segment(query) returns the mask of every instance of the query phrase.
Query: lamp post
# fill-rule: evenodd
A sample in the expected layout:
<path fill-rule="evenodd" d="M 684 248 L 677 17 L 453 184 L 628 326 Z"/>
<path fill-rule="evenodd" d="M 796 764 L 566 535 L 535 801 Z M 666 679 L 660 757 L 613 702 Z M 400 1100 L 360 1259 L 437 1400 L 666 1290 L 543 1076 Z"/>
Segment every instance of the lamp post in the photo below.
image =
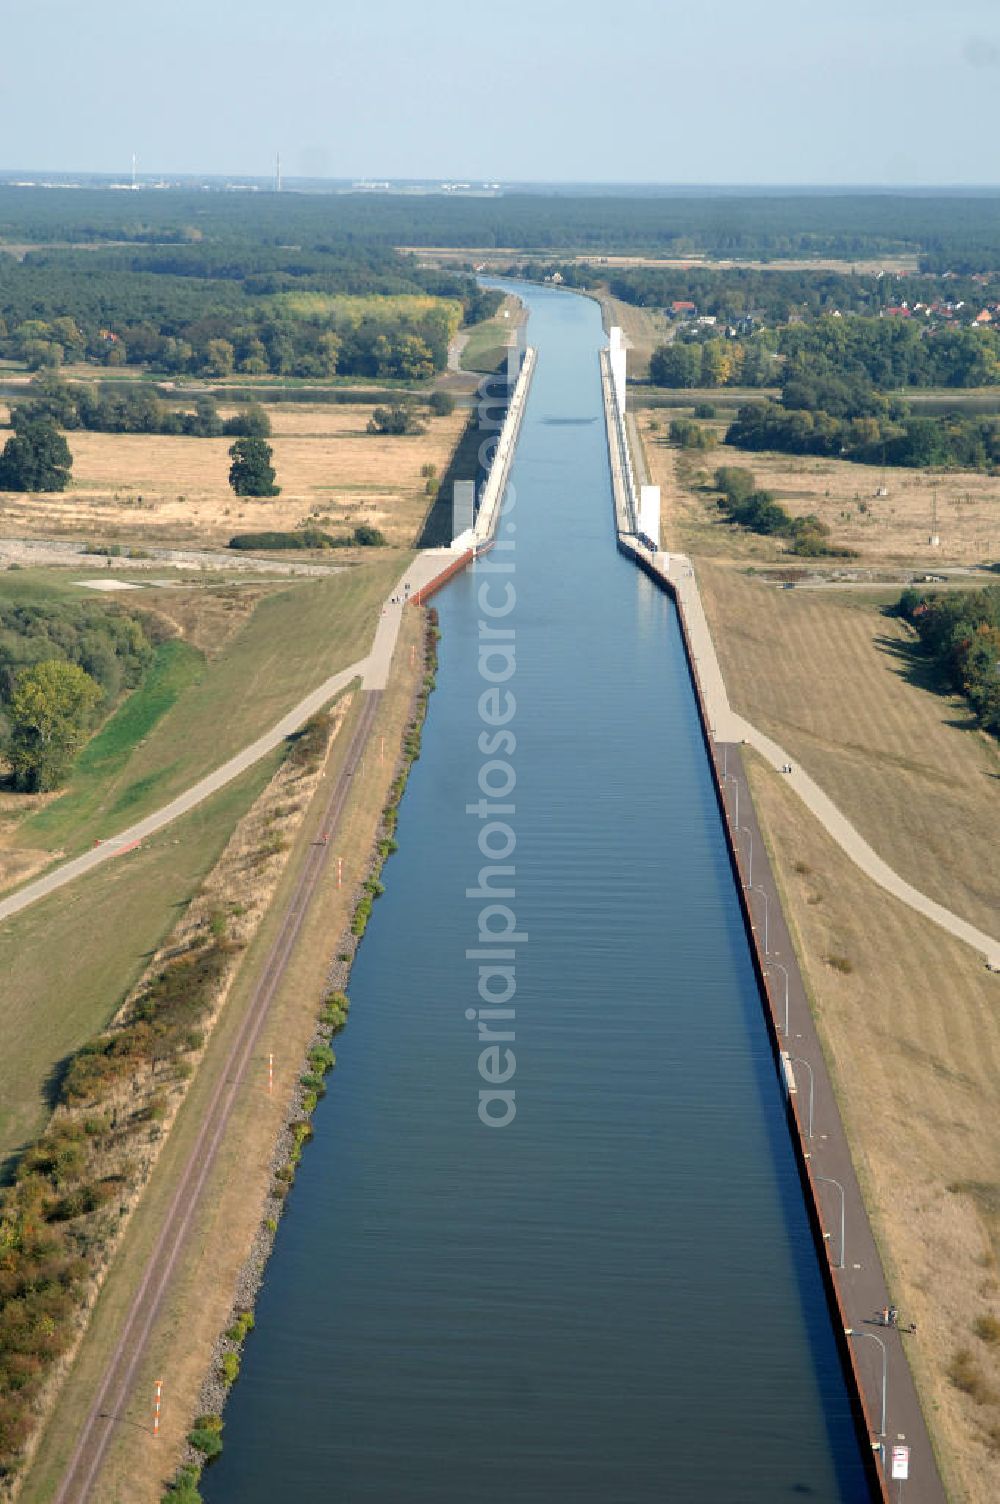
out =
<path fill-rule="evenodd" d="M 782 962 L 775 960 L 771 964 L 782 971 L 784 978 L 784 1033 L 787 1039 L 789 1032 L 789 978 L 787 969 Z"/>
<path fill-rule="evenodd" d="M 764 937 L 764 946 L 765 956 L 769 954 L 769 896 L 766 890 L 763 886 L 759 885 L 753 886 L 751 883 L 751 890 L 762 894 L 764 898 L 765 908 Z"/>
<path fill-rule="evenodd" d="M 840 1193 L 841 1216 L 840 1221 L 840 1258 L 837 1267 L 842 1271 L 845 1267 L 845 1194 L 843 1185 L 837 1180 L 832 1177 L 823 1175 L 816 1175 L 816 1181 L 822 1181 L 835 1185 Z"/>
<path fill-rule="evenodd" d="M 748 882 L 752 887 L 753 838 L 753 833 L 751 828 L 747 827 L 740 827 L 743 833 L 747 834 L 749 838 Z"/>
<path fill-rule="evenodd" d="M 725 776 L 725 781 L 730 782 L 734 785 L 736 798 L 735 799 L 735 821 L 738 828 L 739 824 L 739 784 L 736 777 L 727 773 Z"/>
<path fill-rule="evenodd" d="M 882 1362 L 883 1366 L 882 1379 L 881 1408 L 881 1428 L 878 1434 L 880 1439 L 884 1439 L 886 1426 L 887 1374 L 887 1352 L 884 1342 L 875 1333 L 846 1328 L 845 1333 L 850 1337 L 868 1337 L 877 1342 L 882 1351 Z"/>
<path fill-rule="evenodd" d="M 814 1079 L 813 1070 L 809 1062 L 802 1058 L 789 1056 L 789 1060 L 794 1064 L 799 1064 L 806 1068 L 809 1074 L 810 1084 L 808 1116 L 808 1136 L 811 1141 L 813 1137 L 814 1113 Z"/>

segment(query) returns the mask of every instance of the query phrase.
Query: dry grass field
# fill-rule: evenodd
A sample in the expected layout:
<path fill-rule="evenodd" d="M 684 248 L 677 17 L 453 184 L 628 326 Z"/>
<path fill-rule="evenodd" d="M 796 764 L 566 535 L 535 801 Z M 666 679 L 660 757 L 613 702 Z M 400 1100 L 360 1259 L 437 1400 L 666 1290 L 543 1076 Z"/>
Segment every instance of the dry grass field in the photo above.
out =
<path fill-rule="evenodd" d="M 182 819 L 142 844 L 142 848 L 104 867 L 10 919 L 0 929 L 0 965 L 4 978 L 2 1017 L 6 1045 L 0 1059 L 0 1168 L 9 1169 L 9 1158 L 38 1137 L 53 1107 L 54 1086 L 61 1076 L 61 1062 L 104 1027 L 160 942 L 214 863 L 231 832 L 273 772 L 274 758 L 263 762 Z"/>
<path fill-rule="evenodd" d="M 629 356 L 628 367 L 630 378 L 645 379 L 648 375 L 650 357 L 656 348 L 666 342 L 671 322 L 662 314 L 652 309 L 639 307 L 625 303 L 606 293 L 601 293 L 599 298 L 607 327 L 616 325 L 622 328 Z"/>
<path fill-rule="evenodd" d="M 754 793 L 771 852 L 894 1298 L 919 1331 L 909 1348 L 923 1403 L 953 1499 L 985 1504 L 1000 1495 L 1000 982 L 973 953 L 868 882 L 782 782 L 757 759 L 751 759 Z M 1000 869 L 995 859 L 1000 750 L 975 728 L 963 702 L 944 691 L 915 649 L 910 630 L 881 609 L 895 591 L 782 590 L 746 572 L 746 560 L 695 554 L 699 583 L 732 703 L 806 767 L 880 854 L 913 884 L 991 933 L 1000 934 Z"/>
<path fill-rule="evenodd" d="M 884 893 L 860 874 L 780 779 L 756 759 L 749 759 L 754 795 L 772 852 L 825 1050 L 830 1061 L 852 1150 L 896 1302 L 918 1331 L 907 1347 L 952 1500 L 988 1504 L 1000 1497 L 1000 1285 L 1000 979 L 987 973 L 973 953 Z M 827 955 L 845 956 L 852 969 L 845 973 L 823 963 Z"/>
<path fill-rule="evenodd" d="M 883 614 L 880 600 L 867 593 L 781 589 L 748 577 L 736 567 L 702 560 L 695 566 L 732 705 L 780 743 L 808 770 L 877 850 L 905 879 L 988 932 L 1000 934 L 1000 868 L 996 854 L 1000 752 L 995 741 L 974 729 L 964 702 L 940 691 L 905 624 Z"/>
<path fill-rule="evenodd" d="M 233 440 L 75 432 L 67 436 L 74 459 L 72 489 L 39 497 L 0 493 L 0 537 L 71 537 L 103 543 L 224 545 L 234 532 L 293 528 L 307 520 L 334 534 L 363 522 L 380 528 L 391 543 L 411 545 L 431 503 L 420 468 L 428 463 L 444 474 L 464 426 L 465 412 L 428 420 L 425 434 L 402 437 L 372 436 L 365 431 L 373 408 L 367 405 L 280 404 L 270 408 L 274 462 L 282 495 L 272 500 L 237 498 L 228 486 L 228 450 Z"/>
<path fill-rule="evenodd" d="M 1000 478 L 972 472 L 947 472 L 866 466 L 838 460 L 773 454 L 752 454 L 722 445 L 725 421 L 711 424 L 720 442 L 705 452 L 679 451 L 665 441 L 671 414 L 642 408 L 637 413 L 648 461 L 665 497 L 665 523 L 677 545 L 691 551 L 770 559 L 784 556 L 781 543 L 740 533 L 720 521 L 714 496 L 699 490 L 721 464 L 751 468 L 759 483 L 794 515 L 815 514 L 831 528 L 831 542 L 857 550 L 859 559 L 842 563 L 885 568 L 972 565 L 1000 554 Z M 939 547 L 929 544 L 933 532 L 940 537 Z M 875 494 L 884 486 L 887 497 Z"/>

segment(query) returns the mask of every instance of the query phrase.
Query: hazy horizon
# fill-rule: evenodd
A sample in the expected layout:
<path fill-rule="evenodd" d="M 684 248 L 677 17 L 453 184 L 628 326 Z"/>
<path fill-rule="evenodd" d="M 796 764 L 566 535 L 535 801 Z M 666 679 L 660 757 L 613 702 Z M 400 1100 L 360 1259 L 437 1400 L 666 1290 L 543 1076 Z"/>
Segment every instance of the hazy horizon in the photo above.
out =
<path fill-rule="evenodd" d="M 552 0 L 543 8 L 515 0 L 500 17 L 442 0 L 429 12 L 392 0 L 346 20 L 314 0 L 288 0 L 280 14 L 262 0 L 246 0 L 235 16 L 185 0 L 158 14 L 138 16 L 124 0 L 94 0 L 85 10 L 64 0 L 10 0 L 5 14 L 5 83 L 0 171 L 127 175 L 133 150 L 147 178 L 191 175 L 267 178 L 279 149 L 287 179 L 496 181 L 528 185 L 816 188 L 994 188 L 1000 64 L 1000 23 L 993 0 L 955 0 L 943 29 L 939 7 L 926 0 L 846 0 L 834 11 L 812 14 L 791 0 L 776 0 L 765 15 L 752 14 L 735 0 L 708 0 L 696 10 L 667 15 L 655 0 L 622 0 L 612 32 L 597 0 Z"/>

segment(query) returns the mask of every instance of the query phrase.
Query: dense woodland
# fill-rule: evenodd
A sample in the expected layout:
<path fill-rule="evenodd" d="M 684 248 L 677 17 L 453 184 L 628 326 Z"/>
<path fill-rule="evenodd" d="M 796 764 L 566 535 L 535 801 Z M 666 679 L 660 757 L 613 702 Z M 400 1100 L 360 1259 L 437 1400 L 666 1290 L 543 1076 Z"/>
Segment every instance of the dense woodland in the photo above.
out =
<path fill-rule="evenodd" d="M 325 380 L 337 376 L 419 381 L 445 368 L 448 342 L 460 322 L 475 322 L 495 310 L 499 296 L 479 289 L 471 277 L 424 268 L 386 244 L 365 243 L 306 212 L 303 244 L 288 242 L 303 209 L 290 197 L 284 237 L 269 223 L 265 199 L 245 203 L 244 209 L 263 211 L 232 219 L 226 196 L 144 195 L 143 207 L 167 211 L 162 224 L 150 227 L 123 216 L 120 194 L 70 195 L 59 219 L 45 214 L 66 196 L 0 189 L 0 239 L 35 246 L 0 258 L 0 355 L 42 370 L 80 359 L 112 367 L 142 365 L 165 373 L 220 378 L 236 373 Z"/>
<path fill-rule="evenodd" d="M 535 250 L 646 251 L 679 256 L 695 254 L 756 259 L 823 256 L 849 259 L 898 253 L 919 255 L 928 270 L 980 271 L 1000 267 L 1000 197 L 986 193 L 840 193 L 834 192 L 684 193 L 626 190 L 618 193 L 549 191 L 516 192 L 485 198 L 433 195 L 228 193 L 201 191 L 123 193 L 0 186 L 0 240 L 16 243 L 84 243 L 143 242 L 153 244 L 253 243 L 264 249 L 294 246 L 299 253 L 322 246 L 349 254 L 352 248 L 409 246 L 506 247 Z"/>
<path fill-rule="evenodd" d="M 0 604 L 0 740 L 17 788 L 31 792 L 55 788 L 67 774 L 73 757 L 95 724 L 124 692 L 136 686 L 151 661 L 152 648 L 142 621 L 119 608 L 91 602 L 48 602 Z"/>

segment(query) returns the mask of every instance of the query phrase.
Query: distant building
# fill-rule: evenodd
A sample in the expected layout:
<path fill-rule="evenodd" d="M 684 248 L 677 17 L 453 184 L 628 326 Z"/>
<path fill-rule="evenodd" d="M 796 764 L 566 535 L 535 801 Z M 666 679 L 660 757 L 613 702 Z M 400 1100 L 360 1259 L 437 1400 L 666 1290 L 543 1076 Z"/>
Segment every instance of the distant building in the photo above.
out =
<path fill-rule="evenodd" d="M 673 316 L 678 317 L 684 317 L 693 316 L 696 312 L 696 306 L 694 302 L 683 300 L 674 300 L 670 306 L 670 311 Z"/>

